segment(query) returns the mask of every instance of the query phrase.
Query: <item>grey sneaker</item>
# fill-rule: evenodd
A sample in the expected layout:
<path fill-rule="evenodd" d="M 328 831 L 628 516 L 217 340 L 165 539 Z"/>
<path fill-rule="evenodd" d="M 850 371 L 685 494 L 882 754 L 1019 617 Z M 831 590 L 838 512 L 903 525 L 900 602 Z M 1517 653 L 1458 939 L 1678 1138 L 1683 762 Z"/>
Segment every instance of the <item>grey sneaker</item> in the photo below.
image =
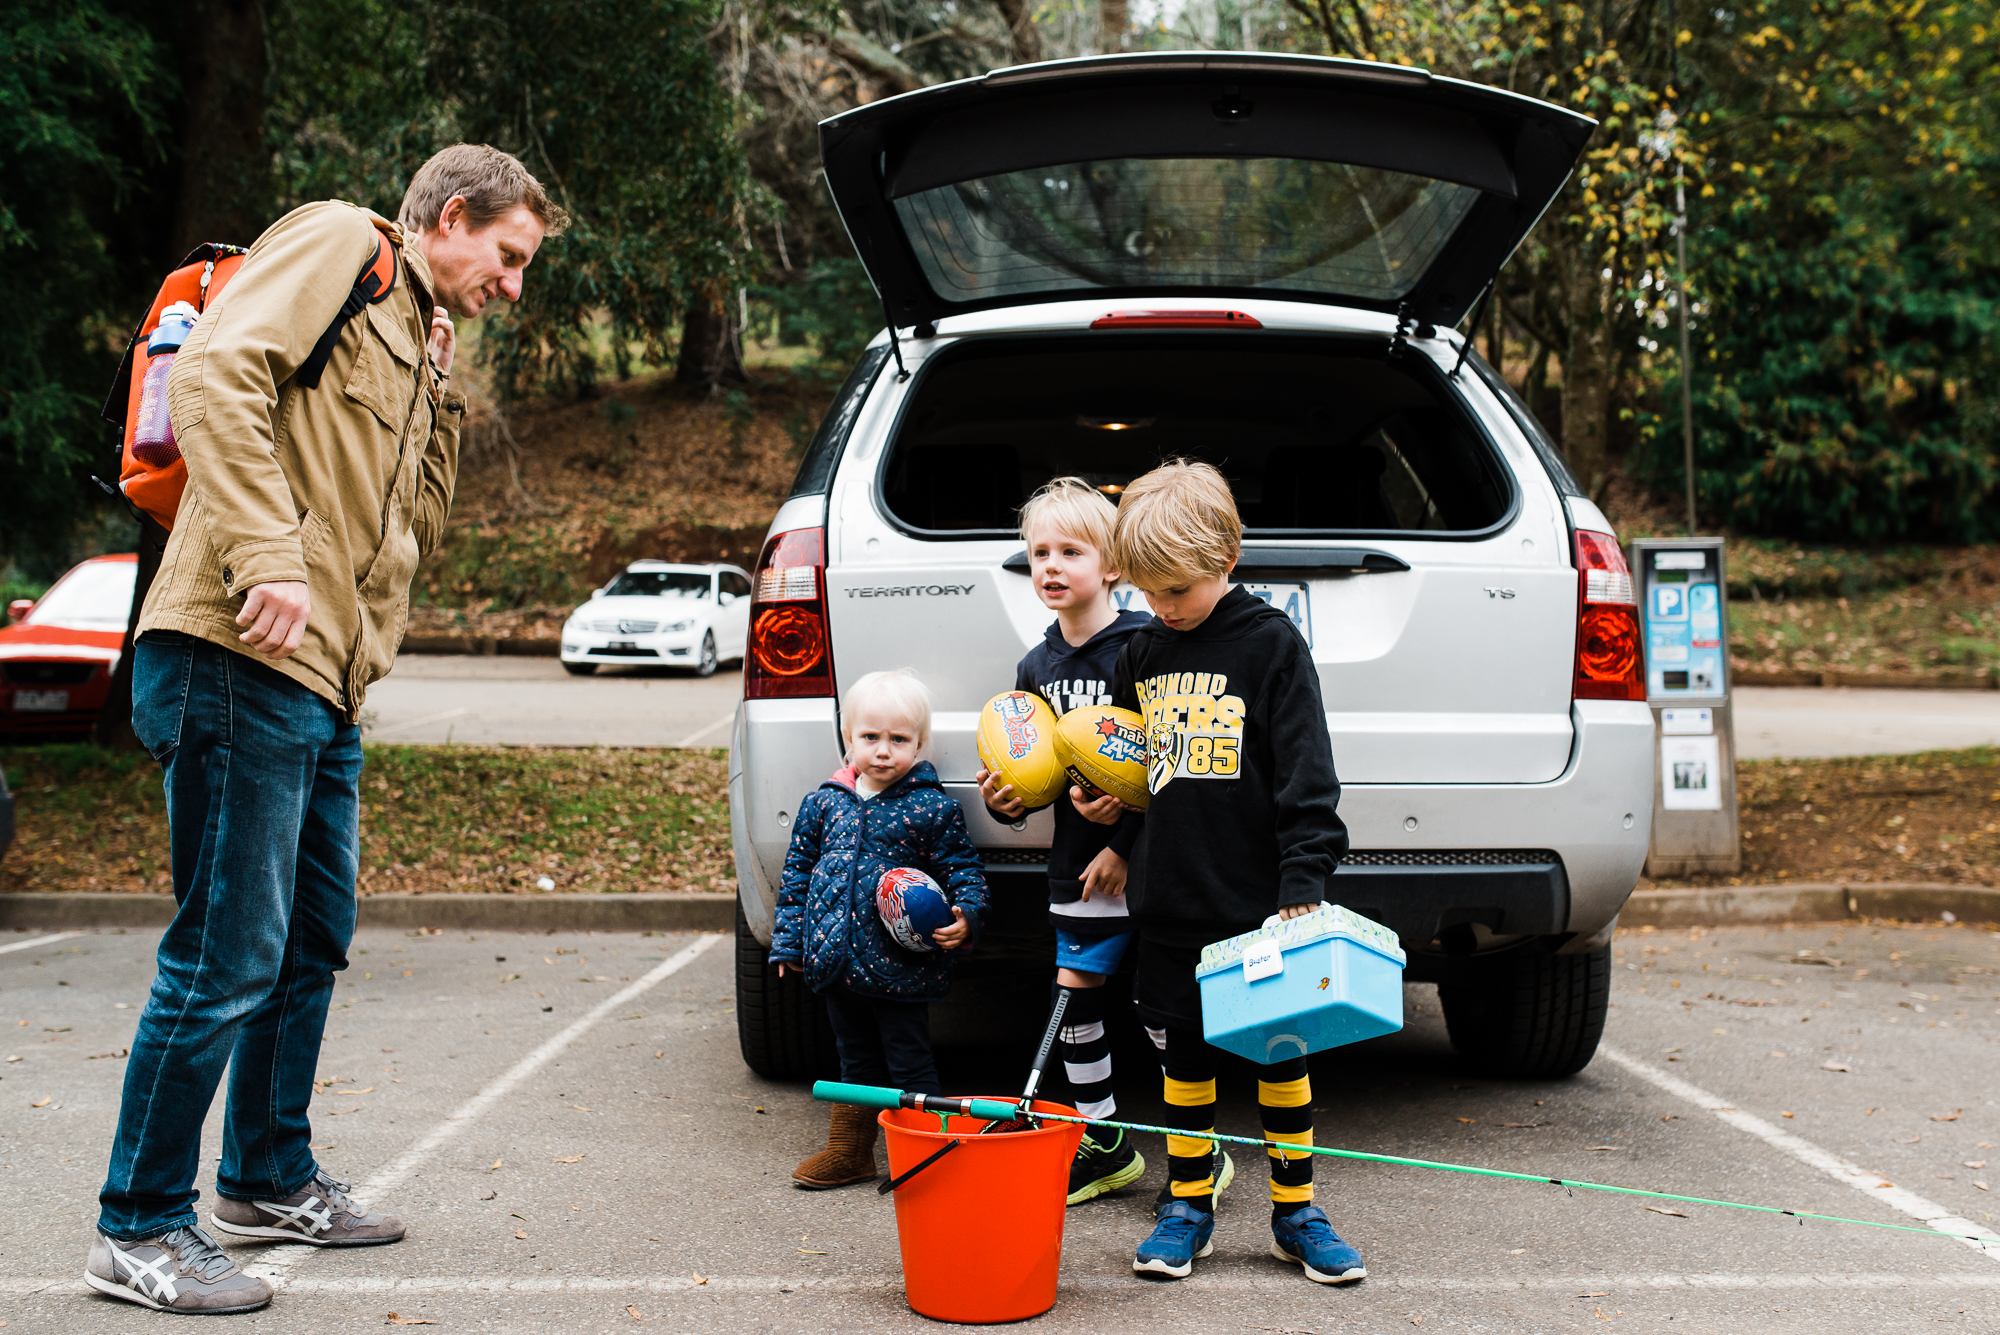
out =
<path fill-rule="evenodd" d="M 304 1188 L 279 1201 L 248 1202 L 218 1197 L 211 1211 L 212 1226 L 219 1232 L 235 1237 L 309 1243 L 321 1247 L 365 1246 L 399 1242 L 405 1235 L 404 1225 L 394 1216 L 371 1213 L 348 1197 L 349 1184 L 337 1181 L 321 1170 Z"/>
<path fill-rule="evenodd" d="M 88 1286 L 102 1293 L 152 1309 L 185 1314 L 225 1314 L 252 1311 L 270 1304 L 274 1290 L 267 1280 L 250 1276 L 200 1226 L 179 1227 L 149 1239 L 126 1243 L 99 1233 L 93 1241 L 84 1277 Z"/>

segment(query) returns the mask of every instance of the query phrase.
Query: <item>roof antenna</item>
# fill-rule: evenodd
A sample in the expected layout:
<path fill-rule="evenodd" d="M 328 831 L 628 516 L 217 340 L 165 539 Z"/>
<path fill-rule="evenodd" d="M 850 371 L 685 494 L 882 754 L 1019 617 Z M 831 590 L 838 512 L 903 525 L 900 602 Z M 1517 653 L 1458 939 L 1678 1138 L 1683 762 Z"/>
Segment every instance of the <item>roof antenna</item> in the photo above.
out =
<path fill-rule="evenodd" d="M 1488 285 L 1476 305 L 1458 356 L 1448 378 L 1457 378 L 1464 361 L 1472 347 L 1474 339 L 1498 281 L 1496 276 Z"/>
<path fill-rule="evenodd" d="M 909 381 L 910 375 L 905 365 L 900 349 L 900 343 L 895 322 L 885 295 L 882 300 L 887 329 L 890 336 L 893 355 L 898 366 L 897 384 Z"/>

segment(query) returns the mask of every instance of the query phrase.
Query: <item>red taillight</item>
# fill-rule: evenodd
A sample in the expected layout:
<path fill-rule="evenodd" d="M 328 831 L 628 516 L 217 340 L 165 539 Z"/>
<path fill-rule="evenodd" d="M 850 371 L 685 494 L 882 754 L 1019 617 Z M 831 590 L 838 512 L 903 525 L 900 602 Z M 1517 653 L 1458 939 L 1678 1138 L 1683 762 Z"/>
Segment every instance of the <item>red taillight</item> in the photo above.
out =
<path fill-rule="evenodd" d="M 1257 319 L 1243 312 L 1231 310 L 1191 310 L 1187 311 L 1121 311 L 1109 313 L 1093 321 L 1090 328 L 1094 330 L 1117 329 L 1217 329 L 1225 328 L 1255 330 L 1263 327 Z"/>
<path fill-rule="evenodd" d="M 744 681 L 745 698 L 783 698 L 831 696 L 835 693 L 824 583 L 825 549 L 822 528 L 791 530 L 767 540 L 756 568 Z"/>
<path fill-rule="evenodd" d="M 1579 608 L 1573 690 L 1573 698 L 1635 700 L 1646 699 L 1642 646 L 1631 572 L 1617 541 L 1610 535 L 1580 530 L 1576 534 L 1576 562 L 1579 573 Z"/>

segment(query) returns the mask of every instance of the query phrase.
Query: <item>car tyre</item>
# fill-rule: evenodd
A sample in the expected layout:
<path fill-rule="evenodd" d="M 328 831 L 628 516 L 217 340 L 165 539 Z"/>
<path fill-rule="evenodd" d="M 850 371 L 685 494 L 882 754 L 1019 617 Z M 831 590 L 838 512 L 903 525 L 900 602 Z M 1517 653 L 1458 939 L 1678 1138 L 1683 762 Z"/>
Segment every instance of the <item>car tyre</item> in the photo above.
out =
<path fill-rule="evenodd" d="M 1544 954 L 1532 948 L 1516 949 L 1488 960 L 1468 961 L 1458 980 L 1438 987 L 1451 1044 L 1458 1055 L 1485 1076 L 1514 1079 L 1562 1079 L 1581 1071 L 1592 1060 L 1604 1029 L 1610 992 L 1611 952 L 1609 944 L 1593 952 L 1565 955 Z"/>
<path fill-rule="evenodd" d="M 704 678 L 711 677 L 717 671 L 718 661 L 716 643 L 712 632 L 706 632 L 700 647 L 700 658 L 694 670 L 696 676 Z"/>
<path fill-rule="evenodd" d="M 565 661 L 562 665 L 566 673 L 576 676 L 587 676 L 595 674 L 600 664 L 592 662 L 569 662 Z"/>
<path fill-rule="evenodd" d="M 780 978 L 766 951 L 751 932 L 739 900 L 736 909 L 736 1012 L 741 1052 L 746 1065 L 759 1076 L 774 1080 L 797 1081 L 838 1076 L 838 1059 L 824 1003 L 811 992 L 798 972 Z"/>

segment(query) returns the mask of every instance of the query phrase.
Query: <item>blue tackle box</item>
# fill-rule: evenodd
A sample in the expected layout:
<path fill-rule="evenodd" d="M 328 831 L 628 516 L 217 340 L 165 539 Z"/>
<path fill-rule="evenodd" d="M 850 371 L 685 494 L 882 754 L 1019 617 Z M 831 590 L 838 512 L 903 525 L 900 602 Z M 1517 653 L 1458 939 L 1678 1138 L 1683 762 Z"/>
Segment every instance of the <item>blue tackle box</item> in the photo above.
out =
<path fill-rule="evenodd" d="M 1196 969 L 1206 1041 L 1262 1065 L 1398 1031 L 1403 1021 L 1402 973 L 1407 959 L 1394 932 L 1339 905 L 1325 904 L 1315 911 L 1204 947 Z"/>

